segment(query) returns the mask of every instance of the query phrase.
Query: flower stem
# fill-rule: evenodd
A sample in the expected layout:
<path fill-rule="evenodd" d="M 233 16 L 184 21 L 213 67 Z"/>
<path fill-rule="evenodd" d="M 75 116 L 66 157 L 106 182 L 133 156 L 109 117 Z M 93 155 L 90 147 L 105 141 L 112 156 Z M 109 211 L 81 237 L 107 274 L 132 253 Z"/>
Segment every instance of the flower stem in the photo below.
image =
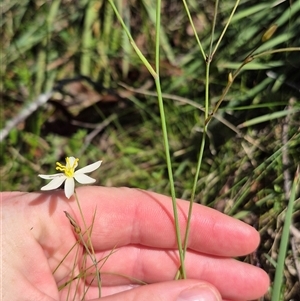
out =
<path fill-rule="evenodd" d="M 97 281 L 99 292 L 98 296 L 100 299 L 101 295 L 101 281 L 100 272 L 97 264 L 97 260 L 95 254 L 91 239 L 91 232 L 87 227 L 83 213 L 81 207 L 76 191 L 75 189 L 74 193 L 76 201 L 84 226 L 85 229 L 84 229 L 87 234 L 87 238 L 88 244 L 87 246 L 82 235 L 80 230 L 78 234 L 77 231 L 75 231 L 79 236 L 81 240 L 84 247 L 85 247 L 86 251 L 90 257 L 92 261 L 94 266 L 95 266 Z M 72 225 L 73 225 L 71 221 L 70 221 Z"/>

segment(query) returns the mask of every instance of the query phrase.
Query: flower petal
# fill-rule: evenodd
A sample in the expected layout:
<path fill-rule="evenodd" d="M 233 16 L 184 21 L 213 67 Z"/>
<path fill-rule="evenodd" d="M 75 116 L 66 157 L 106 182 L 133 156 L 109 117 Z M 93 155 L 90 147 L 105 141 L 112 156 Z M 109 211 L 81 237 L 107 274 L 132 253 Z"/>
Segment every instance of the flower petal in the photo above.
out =
<path fill-rule="evenodd" d="M 78 161 L 75 157 L 72 156 L 67 158 L 68 159 L 67 163 L 67 167 L 70 168 L 74 168 L 74 169 L 78 166 L 78 162 L 76 161 Z"/>
<path fill-rule="evenodd" d="M 93 163 L 82 168 L 77 170 L 75 173 L 76 176 L 78 174 L 89 173 L 95 170 L 100 167 L 100 166 L 102 162 L 103 161 L 98 161 L 94 163 Z"/>
<path fill-rule="evenodd" d="M 76 172 L 74 176 L 76 180 L 77 181 L 81 184 L 90 184 L 96 182 L 96 180 L 84 174 L 76 174 Z"/>
<path fill-rule="evenodd" d="M 65 182 L 65 186 L 64 188 L 65 194 L 68 199 L 74 194 L 75 184 L 75 182 L 73 178 L 68 177 Z"/>
<path fill-rule="evenodd" d="M 64 181 L 66 180 L 66 176 L 65 176 L 62 174 L 59 175 L 61 176 L 58 176 L 52 179 L 52 181 L 48 183 L 48 184 L 42 187 L 41 190 L 44 191 L 53 190 L 61 186 Z"/>
<path fill-rule="evenodd" d="M 66 176 L 62 173 L 55 173 L 57 174 L 47 175 L 38 175 L 40 178 L 52 180 L 52 179 L 62 176 Z"/>

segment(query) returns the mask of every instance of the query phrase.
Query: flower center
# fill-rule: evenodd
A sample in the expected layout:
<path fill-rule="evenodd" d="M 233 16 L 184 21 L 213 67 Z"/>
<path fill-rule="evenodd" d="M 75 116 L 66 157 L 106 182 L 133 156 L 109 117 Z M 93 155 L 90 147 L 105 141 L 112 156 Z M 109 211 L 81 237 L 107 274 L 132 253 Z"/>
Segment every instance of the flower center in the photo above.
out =
<path fill-rule="evenodd" d="M 74 173 L 77 166 L 78 166 L 78 162 L 79 160 L 77 157 L 76 159 L 72 157 L 72 158 L 67 157 L 66 160 L 66 166 L 65 166 L 58 162 L 56 162 L 57 168 L 56 166 L 56 170 L 62 171 L 68 177 L 74 177 Z"/>

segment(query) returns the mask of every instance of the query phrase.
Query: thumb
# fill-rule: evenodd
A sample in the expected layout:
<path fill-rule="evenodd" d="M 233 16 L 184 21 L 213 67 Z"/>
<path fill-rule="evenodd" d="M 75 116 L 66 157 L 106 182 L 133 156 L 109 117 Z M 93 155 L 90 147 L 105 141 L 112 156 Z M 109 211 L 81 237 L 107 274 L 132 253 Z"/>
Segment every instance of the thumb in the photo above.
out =
<path fill-rule="evenodd" d="M 183 290 L 180 293 L 176 298 L 171 300 L 182 301 L 221 301 L 222 299 L 219 292 L 218 292 L 216 288 L 211 285 L 207 283 L 204 283 L 200 284 L 194 285 Z"/>
<path fill-rule="evenodd" d="M 180 280 L 174 281 L 164 282 L 142 286 L 129 290 L 109 296 L 101 298 L 101 301 L 120 301 L 118 300 L 127 301 L 162 301 L 160 300 L 169 301 L 221 301 L 222 299 L 219 293 L 215 287 L 208 283 L 195 280 Z"/>

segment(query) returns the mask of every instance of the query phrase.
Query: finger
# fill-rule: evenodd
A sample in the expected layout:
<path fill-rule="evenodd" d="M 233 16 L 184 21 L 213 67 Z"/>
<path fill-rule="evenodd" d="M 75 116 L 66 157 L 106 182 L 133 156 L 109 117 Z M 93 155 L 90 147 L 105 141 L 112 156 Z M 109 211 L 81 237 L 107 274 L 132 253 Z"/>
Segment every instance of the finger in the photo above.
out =
<path fill-rule="evenodd" d="M 96 210 L 95 223 L 93 227 L 93 241 L 95 249 L 100 250 L 131 244 L 140 244 L 146 246 L 158 248 L 177 248 L 174 224 L 172 203 L 169 197 L 146 191 L 126 188 L 83 187 L 78 190 L 78 196 L 83 208 L 84 216 L 90 225 Z M 210 208 L 198 204 L 194 204 L 191 222 L 191 229 L 189 239 L 189 248 L 193 250 L 220 256 L 239 256 L 247 254 L 253 251 L 257 246 L 259 242 L 259 234 L 254 228 L 240 221 L 236 220 Z M 181 237 L 183 237 L 186 225 L 189 203 L 185 201 L 179 200 L 177 201 Z M 78 212 L 74 201 L 72 204 L 74 210 Z"/>
<path fill-rule="evenodd" d="M 185 260 L 185 266 L 187 278 L 191 279 L 195 279 L 208 282 L 215 286 L 219 291 L 224 299 L 237 300 L 253 300 L 262 296 L 267 290 L 269 286 L 269 280 L 268 276 L 263 270 L 248 264 L 229 258 L 222 258 L 200 254 L 193 252 L 187 252 Z M 141 248 L 132 246 L 119 248 L 112 254 L 110 254 L 104 265 L 101 268 L 101 275 L 103 286 L 116 286 L 142 282 L 147 283 L 153 283 L 169 281 L 173 279 L 178 269 L 178 252 L 174 250 L 164 252 L 160 250 L 147 248 Z M 98 254 L 98 258 L 104 258 L 107 254 Z"/>
<path fill-rule="evenodd" d="M 15 196 L 20 196 L 25 194 L 27 193 L 15 191 L 14 192 L 10 191 L 8 192 L 1 192 L 0 195 L 0 199 L 1 201 L 5 201 L 9 199 L 10 198 L 17 197 Z"/>
<path fill-rule="evenodd" d="M 120 301 L 118 300 L 127 301 L 132 301 L 136 300 L 141 301 L 162 301 L 160 300 L 169 301 L 188 301 L 192 300 L 215 301 L 220 301 L 222 300 L 219 293 L 213 286 L 207 283 L 193 280 L 183 280 L 179 281 L 172 281 L 168 282 L 142 286 L 116 294 L 101 298 L 101 300 L 106 301 Z M 103 293 L 106 293 L 104 286 Z"/>

